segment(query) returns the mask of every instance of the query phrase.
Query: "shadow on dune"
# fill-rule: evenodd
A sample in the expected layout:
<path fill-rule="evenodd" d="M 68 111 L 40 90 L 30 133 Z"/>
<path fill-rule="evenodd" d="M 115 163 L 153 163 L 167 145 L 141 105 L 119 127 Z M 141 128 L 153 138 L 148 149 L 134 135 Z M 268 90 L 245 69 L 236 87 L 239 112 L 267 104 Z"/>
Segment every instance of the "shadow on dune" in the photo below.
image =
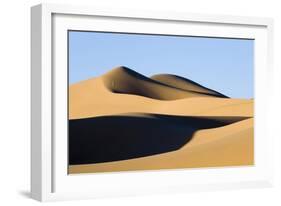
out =
<path fill-rule="evenodd" d="M 203 86 L 191 80 L 177 75 L 169 74 L 158 74 L 150 77 L 152 79 L 166 85 L 176 88 L 191 92 L 197 92 L 199 95 L 200 93 L 203 94 L 210 95 L 215 97 L 230 98 L 225 95 L 218 92 L 209 88 Z"/>
<path fill-rule="evenodd" d="M 147 156 L 176 150 L 180 148 L 188 142 L 196 131 L 200 129 L 214 128 L 226 125 L 246 119 L 248 117 L 202 117 L 162 115 L 158 114 L 126 114 L 122 115 L 105 116 L 83 119 L 69 120 L 69 164 L 73 165 L 78 164 L 100 163 L 134 158 Z"/>
<path fill-rule="evenodd" d="M 153 78 L 149 78 L 133 70 L 123 66 L 113 69 L 101 77 L 105 86 L 110 92 L 120 94 L 125 94 L 136 95 L 150 98 L 160 100 L 174 100 L 192 97 L 196 97 L 200 96 L 207 97 L 220 97 L 226 98 L 226 96 L 202 86 L 190 80 L 183 78 L 177 77 L 175 80 L 175 76 L 171 75 L 157 75 Z"/>

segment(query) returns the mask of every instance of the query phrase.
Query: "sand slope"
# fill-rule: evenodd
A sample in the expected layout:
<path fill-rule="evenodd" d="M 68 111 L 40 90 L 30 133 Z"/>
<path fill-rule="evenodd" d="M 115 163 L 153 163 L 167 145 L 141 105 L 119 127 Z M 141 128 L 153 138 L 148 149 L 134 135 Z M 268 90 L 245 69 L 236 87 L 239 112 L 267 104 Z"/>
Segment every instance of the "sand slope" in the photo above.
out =
<path fill-rule="evenodd" d="M 220 98 L 213 96 L 192 93 L 193 97 L 190 97 L 188 91 L 179 90 L 166 86 L 160 85 L 154 82 L 146 83 L 149 82 L 148 78 L 141 76 L 145 80 L 141 80 L 136 84 L 136 78 L 130 80 L 131 76 L 127 77 L 122 68 L 118 68 L 98 78 L 94 78 L 80 82 L 69 86 L 69 119 L 87 118 L 90 117 L 124 113 L 125 112 L 152 113 L 176 115 L 204 115 L 204 114 L 212 116 L 246 116 L 251 117 L 253 114 L 253 100 L 236 99 L 224 98 Z M 174 95 L 187 95 L 188 97 L 180 99 L 165 101 L 145 96 L 132 94 L 131 90 L 145 93 L 147 92 L 151 95 L 155 93 L 158 94 L 160 89 L 162 97 L 166 95 L 169 97 L 170 92 Z M 114 79 L 114 75 L 118 76 L 118 77 L 114 84 L 116 88 L 117 82 L 121 82 L 120 90 L 126 91 L 129 93 L 114 93 L 108 86 L 110 79 Z M 134 84 L 136 86 L 131 86 L 130 84 Z M 174 92 L 175 89 L 178 93 Z"/>
<path fill-rule="evenodd" d="M 254 143 L 253 134 L 253 99 L 233 99 L 189 80 L 178 76 L 165 74 L 155 75 L 150 78 L 144 76 L 126 67 L 118 67 L 99 77 L 86 80 L 69 86 L 69 102 L 70 162 L 69 173 L 122 171 L 129 170 L 162 169 L 197 167 L 230 166 L 237 165 L 252 165 L 254 161 L 253 147 Z"/>
<path fill-rule="evenodd" d="M 69 157 L 70 164 L 77 164 L 96 163 L 123 160 L 151 155 L 177 150 L 190 141 L 196 131 L 203 129 L 220 127 L 226 125 L 246 119 L 245 117 L 206 117 L 184 116 L 180 116 L 156 114 L 147 114 L 132 113 L 128 114 L 124 114 L 107 116 L 103 116 L 83 119 L 71 120 L 69 123 Z"/>
<path fill-rule="evenodd" d="M 220 93 L 205 87 L 193 81 L 176 75 L 168 74 L 157 74 L 159 75 L 154 75 L 150 77 L 152 79 L 175 88 L 176 88 L 191 92 L 196 92 L 213 96 L 222 97 L 228 97 Z"/>
<path fill-rule="evenodd" d="M 200 130 L 195 134 L 190 142 L 179 150 L 162 154 L 128 160 L 94 164 L 76 165 L 69 166 L 69 173 L 79 173 L 102 172 L 119 171 L 142 170 L 153 170 L 162 169 L 181 168 L 206 167 L 227 166 L 250 165 L 254 165 L 254 158 L 253 123 L 253 118 L 226 126 L 213 129 Z"/>
<path fill-rule="evenodd" d="M 214 94 L 210 92 L 202 92 L 199 90 L 188 90 L 182 89 L 178 87 L 174 87 L 170 85 L 164 84 L 155 80 L 142 75 L 126 67 L 117 67 L 101 77 L 103 81 L 108 90 L 114 93 L 127 94 L 137 95 L 151 98 L 161 100 L 172 100 L 198 96 L 216 96 L 225 97 L 225 96 Z"/>

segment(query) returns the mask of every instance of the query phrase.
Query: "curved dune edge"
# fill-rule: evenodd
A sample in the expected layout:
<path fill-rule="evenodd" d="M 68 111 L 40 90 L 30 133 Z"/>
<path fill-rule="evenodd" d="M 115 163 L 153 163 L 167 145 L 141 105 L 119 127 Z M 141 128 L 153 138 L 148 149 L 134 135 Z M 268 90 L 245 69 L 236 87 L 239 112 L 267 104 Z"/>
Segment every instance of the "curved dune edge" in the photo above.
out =
<path fill-rule="evenodd" d="M 217 167 L 228 166 L 254 165 L 254 155 L 253 118 L 252 118 L 218 128 L 201 130 L 195 133 L 191 141 L 180 149 L 179 150 L 162 154 L 127 160 L 104 163 L 79 165 L 69 165 L 69 174 L 84 173 L 107 172 L 142 170 L 176 169 L 183 168 Z"/>
<path fill-rule="evenodd" d="M 200 130 L 221 127 L 247 119 L 247 117 L 233 117 L 229 116 L 217 117 L 181 116 L 157 114 L 137 113 L 127 113 L 125 114 L 113 115 L 90 118 L 73 120 L 69 121 L 69 164 L 74 165 L 100 163 L 118 161 L 149 156 L 178 150 L 190 141 L 195 133 Z"/>
<path fill-rule="evenodd" d="M 173 82 L 181 82 L 181 86 L 183 85 L 184 87 L 177 87 L 155 79 L 147 77 L 133 70 L 123 66 L 112 69 L 101 77 L 105 86 L 110 92 L 124 94 L 128 94 L 142 96 L 154 99 L 163 100 L 173 100 L 192 97 L 201 96 L 222 97 L 226 98 L 227 97 L 219 93 L 211 92 L 211 90 L 204 87 L 194 82 L 185 79 L 185 81 L 178 79 Z"/>
<path fill-rule="evenodd" d="M 182 89 L 188 91 L 199 92 L 197 93 L 207 94 L 219 97 L 228 97 L 218 92 L 205 87 L 193 81 L 180 76 L 169 74 L 158 74 L 150 77 L 152 79 L 162 83 L 169 86 L 176 88 Z"/>

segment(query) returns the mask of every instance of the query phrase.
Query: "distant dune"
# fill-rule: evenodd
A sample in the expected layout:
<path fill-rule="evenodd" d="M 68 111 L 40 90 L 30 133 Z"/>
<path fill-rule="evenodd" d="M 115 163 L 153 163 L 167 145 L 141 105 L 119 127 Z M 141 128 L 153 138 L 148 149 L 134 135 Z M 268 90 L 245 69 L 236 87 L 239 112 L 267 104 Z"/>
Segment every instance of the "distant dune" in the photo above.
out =
<path fill-rule="evenodd" d="M 100 172 L 131 170 L 156 169 L 220 166 L 243 165 L 253 164 L 253 99 L 232 99 L 216 91 L 205 87 L 185 78 L 169 74 L 163 74 L 155 75 L 149 78 L 125 67 L 118 67 L 101 76 L 86 80 L 69 86 L 69 173 Z"/>
<path fill-rule="evenodd" d="M 210 92 L 202 92 L 198 89 L 199 90 L 188 90 L 177 87 L 172 86 L 155 80 L 142 75 L 128 68 L 124 67 L 118 67 L 103 76 L 102 78 L 107 88 L 112 92 L 116 93 L 125 94 L 138 95 L 155 99 L 162 100 L 172 100 L 181 99 L 189 97 L 204 96 L 219 96 L 218 94 L 213 94 Z M 190 81 L 190 88 L 195 87 L 195 82 L 193 86 Z M 221 95 L 219 97 L 226 97 Z"/>
<path fill-rule="evenodd" d="M 220 93 L 205 87 L 193 81 L 176 75 L 168 74 L 158 74 L 160 75 L 155 75 L 151 77 L 150 78 L 157 81 L 169 86 L 187 91 L 188 92 L 195 92 L 199 94 L 203 94 L 212 96 L 221 97 L 227 98 L 228 97 Z"/>
<path fill-rule="evenodd" d="M 125 67 L 118 67 L 109 72 L 101 77 L 89 79 L 69 86 L 69 119 L 85 118 L 123 113 L 135 112 L 142 113 L 152 113 L 176 115 L 202 115 L 206 112 L 213 116 L 222 116 L 226 115 L 233 116 L 246 116 L 251 117 L 253 114 L 253 100 L 222 98 L 217 97 L 219 93 L 194 83 L 193 86 L 189 82 L 190 90 L 198 90 L 202 89 L 202 91 L 193 92 L 174 88 L 163 83 L 152 80 Z M 183 82 L 180 81 L 176 86 L 187 87 Z M 207 94 L 209 92 L 216 94 Z M 213 109 L 217 112 L 212 112 Z"/>

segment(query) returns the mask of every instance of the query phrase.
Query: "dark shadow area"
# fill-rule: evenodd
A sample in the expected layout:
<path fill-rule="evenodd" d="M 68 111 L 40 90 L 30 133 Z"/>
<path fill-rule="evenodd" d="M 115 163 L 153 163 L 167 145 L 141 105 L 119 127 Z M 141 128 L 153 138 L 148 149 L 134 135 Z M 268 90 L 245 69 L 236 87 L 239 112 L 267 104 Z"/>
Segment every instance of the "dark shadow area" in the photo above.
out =
<path fill-rule="evenodd" d="M 194 133 L 198 130 L 218 127 L 223 126 L 246 119 L 248 117 L 206 117 L 180 116 L 153 114 L 127 114 L 116 116 L 104 116 L 91 118 L 72 120 L 69 121 L 69 164 L 73 165 L 78 164 L 100 163 L 134 158 L 147 156 L 177 150 L 190 141 Z"/>

